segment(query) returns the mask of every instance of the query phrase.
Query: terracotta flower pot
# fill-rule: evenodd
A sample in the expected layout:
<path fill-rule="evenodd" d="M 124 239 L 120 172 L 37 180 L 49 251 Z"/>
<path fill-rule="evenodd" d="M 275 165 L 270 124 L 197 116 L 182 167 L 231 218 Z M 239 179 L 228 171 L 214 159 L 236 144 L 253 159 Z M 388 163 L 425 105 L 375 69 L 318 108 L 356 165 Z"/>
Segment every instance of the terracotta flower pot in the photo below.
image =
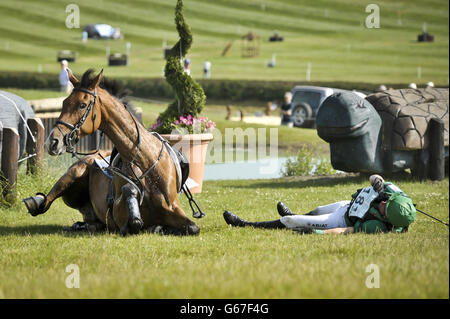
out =
<path fill-rule="evenodd" d="M 172 146 L 182 151 L 189 160 L 189 166 L 190 170 L 189 177 L 195 181 L 199 185 L 190 189 L 191 193 L 201 193 L 204 173 L 204 167 L 207 149 L 209 143 L 213 138 L 213 134 L 209 133 L 204 134 L 189 134 L 185 135 L 171 134 L 162 134 L 161 136 L 168 140 Z"/>

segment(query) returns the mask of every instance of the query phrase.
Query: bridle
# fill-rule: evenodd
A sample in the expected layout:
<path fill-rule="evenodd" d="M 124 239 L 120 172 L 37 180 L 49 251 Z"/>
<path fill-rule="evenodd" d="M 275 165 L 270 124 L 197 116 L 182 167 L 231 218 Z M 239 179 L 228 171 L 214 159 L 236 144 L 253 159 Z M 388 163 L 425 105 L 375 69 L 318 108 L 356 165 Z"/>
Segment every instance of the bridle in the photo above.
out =
<path fill-rule="evenodd" d="M 89 153 L 79 153 L 75 148 L 80 136 L 79 132 L 81 128 L 86 121 L 96 102 L 97 96 L 97 88 L 92 91 L 82 88 L 77 87 L 72 90 L 75 91 L 80 91 L 93 96 L 83 115 L 75 125 L 58 119 L 55 124 L 55 126 L 63 136 L 63 142 L 67 152 L 72 153 L 73 156 L 83 161 L 85 161 L 77 155 L 92 155 L 97 153 L 106 161 L 100 153 L 98 153 L 99 149 L 99 143 L 97 146 L 96 150 Z M 140 199 L 140 203 L 142 205 L 144 188 L 141 180 L 145 178 L 155 167 L 162 157 L 164 147 L 164 143 L 163 143 L 157 160 L 139 177 L 137 177 L 132 169 L 131 170 L 134 176 L 134 178 L 125 174 L 119 169 L 112 166 L 107 169 L 112 173 L 118 175 L 126 180 L 134 186 L 135 186 L 138 191 Z M 127 162 L 130 169 L 135 165 L 134 161 L 140 151 L 141 137 L 139 128 L 136 120 L 128 108 L 124 107 L 130 114 L 136 128 L 137 134 L 137 142 L 135 146 L 137 149 L 131 161 Z M 64 134 L 59 125 L 62 125 L 70 129 L 70 132 Z M 95 129 L 95 122 L 96 116 L 94 107 L 93 124 L 93 133 Z"/>
<path fill-rule="evenodd" d="M 79 133 L 80 129 L 83 125 L 87 119 L 92 109 L 96 102 L 97 96 L 97 89 L 95 88 L 93 92 L 86 89 L 80 88 L 74 88 L 73 91 L 80 91 L 88 94 L 94 97 L 93 98 L 87 107 L 85 112 L 78 122 L 74 125 L 59 119 L 56 121 L 55 126 L 60 132 L 63 136 L 63 142 L 68 152 L 73 153 L 75 152 L 75 147 L 79 139 Z M 64 134 L 64 133 L 59 126 L 59 124 L 63 125 L 72 130 L 68 133 Z M 96 115 L 94 112 L 93 121 L 93 129 L 94 131 Z"/>

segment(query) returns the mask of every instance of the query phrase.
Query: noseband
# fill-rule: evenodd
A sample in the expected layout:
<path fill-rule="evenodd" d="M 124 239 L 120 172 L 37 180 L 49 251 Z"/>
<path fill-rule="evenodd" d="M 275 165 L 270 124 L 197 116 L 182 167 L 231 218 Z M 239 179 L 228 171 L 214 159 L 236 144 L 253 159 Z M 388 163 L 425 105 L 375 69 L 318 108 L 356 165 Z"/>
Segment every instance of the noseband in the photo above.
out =
<path fill-rule="evenodd" d="M 63 141 L 66 148 L 68 152 L 73 152 L 76 144 L 78 142 L 80 129 L 87 119 L 88 116 L 92 109 L 95 104 L 97 96 L 97 89 L 95 88 L 93 92 L 86 89 L 80 88 L 74 88 L 73 91 L 80 91 L 88 94 L 93 96 L 93 98 L 90 102 L 85 112 L 79 121 L 74 125 L 59 119 L 56 121 L 55 125 L 58 129 L 63 135 Z M 64 134 L 58 124 L 64 125 L 71 130 L 68 134 Z M 95 122 L 95 114 L 93 120 L 93 129 Z"/>

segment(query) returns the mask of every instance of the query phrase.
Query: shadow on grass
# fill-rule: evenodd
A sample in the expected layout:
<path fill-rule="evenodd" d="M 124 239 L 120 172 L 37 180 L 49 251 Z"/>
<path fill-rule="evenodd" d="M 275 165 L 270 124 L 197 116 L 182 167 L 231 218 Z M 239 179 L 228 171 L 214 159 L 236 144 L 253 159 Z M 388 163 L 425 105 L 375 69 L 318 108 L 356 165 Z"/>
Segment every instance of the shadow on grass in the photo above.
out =
<path fill-rule="evenodd" d="M 19 235 L 25 236 L 30 235 L 37 235 L 58 234 L 56 233 L 63 234 L 62 225 L 30 225 L 28 226 L 0 226 L 0 236 Z"/>
<path fill-rule="evenodd" d="M 101 235 L 105 233 L 104 231 L 94 233 L 79 231 L 71 231 L 73 232 L 63 231 L 66 226 L 58 225 L 54 225 L 40 225 L 18 226 L 0 226 L 0 237 L 3 236 L 17 235 L 18 236 L 41 235 L 47 235 L 54 234 L 61 235 L 65 237 L 73 237 L 86 236 L 93 237 L 91 236 Z"/>
<path fill-rule="evenodd" d="M 250 181 L 244 185 L 235 184 L 229 183 L 231 184 L 224 183 L 223 187 L 242 188 L 268 188 L 272 189 L 295 188 L 320 187 L 327 187 L 340 186 L 355 183 L 367 183 L 369 186 L 369 178 L 371 174 L 356 173 L 354 174 L 338 174 L 322 176 L 304 176 L 288 177 L 277 179 L 259 180 L 252 182 Z M 386 174 L 382 175 L 385 181 L 393 181 L 397 182 L 408 181 L 406 182 L 417 181 L 411 175 L 405 172 L 394 174 Z"/>

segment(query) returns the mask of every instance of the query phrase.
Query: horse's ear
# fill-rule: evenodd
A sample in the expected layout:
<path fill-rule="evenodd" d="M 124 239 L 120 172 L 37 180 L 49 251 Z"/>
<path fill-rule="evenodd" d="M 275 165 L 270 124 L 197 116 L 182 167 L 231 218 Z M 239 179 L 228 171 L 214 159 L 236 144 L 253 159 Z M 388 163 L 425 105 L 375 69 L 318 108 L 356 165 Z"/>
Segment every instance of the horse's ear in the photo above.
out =
<path fill-rule="evenodd" d="M 73 75 L 72 71 L 68 68 L 66 70 L 68 74 L 69 79 L 72 84 L 74 87 L 78 85 L 79 84 L 79 80 Z"/>
<path fill-rule="evenodd" d="M 92 81 L 90 86 L 93 88 L 95 88 L 99 86 L 103 77 L 103 68 L 99 73 Z"/>

